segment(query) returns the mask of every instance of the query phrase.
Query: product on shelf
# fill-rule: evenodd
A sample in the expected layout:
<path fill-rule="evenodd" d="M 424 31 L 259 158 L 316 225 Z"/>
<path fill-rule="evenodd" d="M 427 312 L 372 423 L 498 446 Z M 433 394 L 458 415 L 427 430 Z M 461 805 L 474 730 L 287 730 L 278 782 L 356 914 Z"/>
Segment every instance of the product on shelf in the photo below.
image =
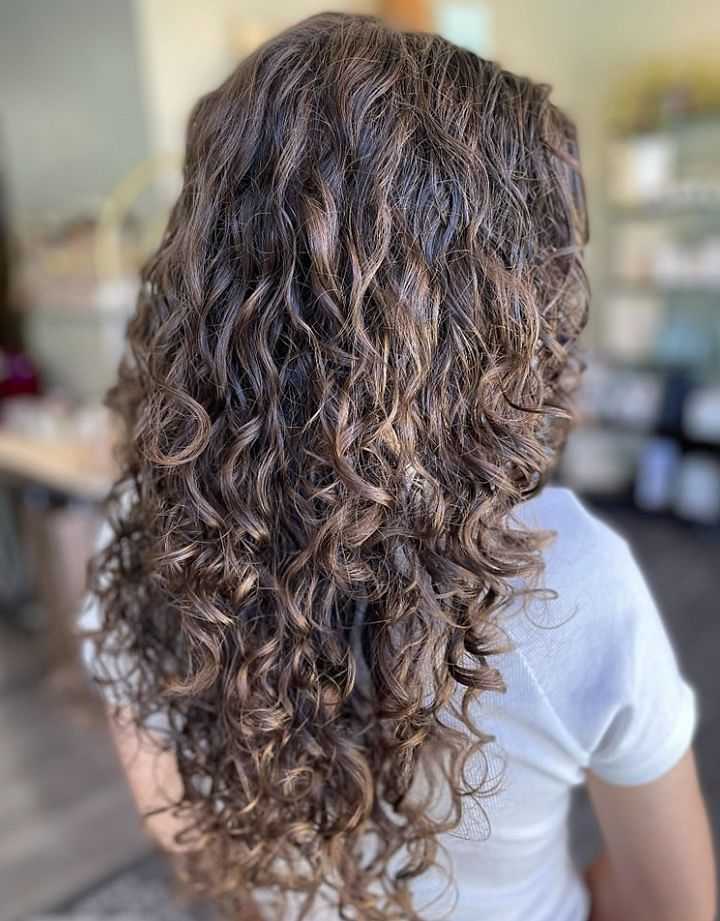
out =
<path fill-rule="evenodd" d="M 698 388 L 688 396 L 684 410 L 683 419 L 683 427 L 687 436 L 697 441 L 708 442 L 720 445 L 720 385 Z"/>
<path fill-rule="evenodd" d="M 670 438 L 654 437 L 647 441 L 640 455 L 635 476 L 634 499 L 637 506 L 648 511 L 663 511 L 670 508 L 674 499 L 674 488 L 682 458 L 680 447 L 676 441 Z"/>
<path fill-rule="evenodd" d="M 711 525 L 720 523 L 720 461 L 713 455 L 701 452 L 693 452 L 685 455 L 679 468 L 675 491 L 673 506 L 675 513 L 680 517 L 693 522 Z"/>

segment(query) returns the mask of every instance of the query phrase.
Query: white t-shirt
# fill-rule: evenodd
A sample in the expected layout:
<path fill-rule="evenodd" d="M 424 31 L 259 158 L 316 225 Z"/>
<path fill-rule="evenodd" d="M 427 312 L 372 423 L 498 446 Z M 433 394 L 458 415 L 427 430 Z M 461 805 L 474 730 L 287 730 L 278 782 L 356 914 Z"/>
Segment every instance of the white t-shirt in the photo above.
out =
<path fill-rule="evenodd" d="M 682 674 L 657 607 L 626 541 L 588 512 L 570 490 L 550 486 L 520 508 L 519 517 L 528 525 L 557 531 L 557 537 L 545 552 L 544 585 L 558 593 L 552 600 L 533 599 L 527 607 L 505 619 L 505 628 L 516 649 L 491 660 L 500 670 L 507 686 L 506 694 L 488 693 L 479 698 L 476 723 L 497 738 L 488 751 L 491 769 L 500 774 L 500 789 L 483 802 L 485 816 L 473 802 L 469 803 L 457 832 L 443 837 L 457 887 L 453 894 L 437 872 L 421 877 L 413 888 L 418 909 L 446 889 L 446 894 L 426 913 L 428 918 L 449 917 L 454 921 L 587 921 L 590 898 L 574 864 L 569 845 L 568 815 L 573 787 L 583 783 L 586 769 L 610 784 L 637 785 L 656 779 L 674 766 L 691 744 L 697 718 L 696 695 Z"/>
<path fill-rule="evenodd" d="M 569 847 L 568 815 L 573 788 L 581 784 L 588 769 L 610 784 L 634 785 L 650 781 L 669 771 L 691 744 L 697 717 L 695 692 L 682 675 L 658 610 L 626 541 L 588 512 L 570 490 L 549 486 L 518 509 L 518 517 L 529 526 L 557 531 L 557 538 L 545 549 L 544 585 L 557 594 L 552 599 L 536 597 L 506 616 L 502 624 L 515 649 L 490 660 L 501 670 L 507 693 L 484 693 L 477 702 L 476 724 L 496 738 L 485 749 L 490 776 L 497 778 L 497 790 L 482 801 L 482 809 L 468 801 L 460 827 L 441 838 L 446 852 L 445 871 L 431 870 L 413 883 L 414 904 L 424 918 L 457 921 L 586 921 L 589 914 L 589 895 L 576 869 Z M 92 628 L 98 613 L 90 605 L 80 623 Z M 86 659 L 92 664 L 91 644 L 85 644 Z M 447 886 L 447 872 L 456 880 L 453 889 Z M 338 918 L 320 911 L 316 919 Z"/>

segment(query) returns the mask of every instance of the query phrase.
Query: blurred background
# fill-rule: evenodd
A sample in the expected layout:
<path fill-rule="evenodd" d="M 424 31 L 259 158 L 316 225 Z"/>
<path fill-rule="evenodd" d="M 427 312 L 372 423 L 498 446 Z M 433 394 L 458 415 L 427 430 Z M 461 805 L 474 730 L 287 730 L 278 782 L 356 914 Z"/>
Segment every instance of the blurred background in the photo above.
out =
<path fill-rule="evenodd" d="M 1 0 L 0 13 L 0 753 L 0 919 L 178 918 L 202 916 L 205 909 L 177 902 L 162 861 L 152 854 L 129 802 L 104 731 L 74 660 L 72 630 L 102 499 L 112 479 L 111 428 L 100 401 L 115 372 L 136 291 L 138 266 L 157 242 L 178 183 L 185 119 L 195 98 L 221 80 L 239 58 L 284 25 L 325 8 L 379 13 L 403 27 L 430 29 L 520 72 L 554 84 L 556 99 L 578 122 L 592 219 L 588 265 L 594 296 L 588 337 L 589 368 L 581 400 L 581 420 L 558 475 L 630 538 L 655 592 L 686 672 L 699 691 L 702 712 L 698 741 L 701 769 L 717 829 L 720 785 L 719 669 L 720 521 L 720 7 L 716 0 L 493 0 L 460 2 L 336 0 L 333 6 L 299 0 Z M 597 841 L 586 803 L 580 800 L 575 821 L 579 860 L 589 857 Z"/>

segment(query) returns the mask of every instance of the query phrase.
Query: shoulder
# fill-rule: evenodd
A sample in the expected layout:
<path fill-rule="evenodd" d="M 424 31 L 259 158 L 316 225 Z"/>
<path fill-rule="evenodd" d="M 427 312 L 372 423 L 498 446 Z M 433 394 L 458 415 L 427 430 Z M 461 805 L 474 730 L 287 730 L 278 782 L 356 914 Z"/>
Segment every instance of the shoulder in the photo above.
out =
<path fill-rule="evenodd" d="M 655 602 L 628 542 L 591 512 L 571 490 L 553 486 L 522 506 L 518 516 L 526 526 L 553 531 L 555 536 L 544 552 L 545 568 L 540 590 L 512 620 L 510 635 L 534 683 L 576 745 L 585 753 L 593 752 L 619 710 L 634 698 L 638 660 L 645 642 L 664 642 L 664 633 Z"/>
<path fill-rule="evenodd" d="M 684 674 L 659 609 L 628 542 L 592 514 L 571 491 L 553 488 L 544 492 L 520 511 L 527 525 L 553 530 L 557 536 L 547 549 L 544 585 L 553 592 L 528 604 L 525 617 L 517 618 L 517 649 L 537 694 L 552 713 L 551 727 L 554 738 L 569 747 L 581 765 L 611 784 L 642 784 L 661 776 L 677 762 L 690 744 L 699 718 L 696 693 Z"/>
<path fill-rule="evenodd" d="M 604 559 L 614 558 L 619 559 L 625 558 L 629 550 L 626 540 L 610 526 L 595 515 L 571 489 L 557 486 L 548 486 L 539 494 L 518 507 L 517 514 L 521 521 L 529 527 L 541 528 L 555 532 L 555 539 L 551 546 L 552 553 L 571 558 L 575 561 L 588 560 L 598 554 Z"/>
<path fill-rule="evenodd" d="M 592 512 L 571 489 L 552 486 L 518 508 L 518 517 L 526 526 L 551 531 L 553 536 L 544 553 L 545 571 L 543 579 L 544 587 L 557 593 L 559 598 L 583 603 L 584 619 L 591 617 L 597 627 L 600 620 L 614 622 L 625 616 L 631 616 L 633 606 L 627 603 L 637 594 L 645 595 L 646 587 L 642 573 L 632 550 L 626 539 Z"/>

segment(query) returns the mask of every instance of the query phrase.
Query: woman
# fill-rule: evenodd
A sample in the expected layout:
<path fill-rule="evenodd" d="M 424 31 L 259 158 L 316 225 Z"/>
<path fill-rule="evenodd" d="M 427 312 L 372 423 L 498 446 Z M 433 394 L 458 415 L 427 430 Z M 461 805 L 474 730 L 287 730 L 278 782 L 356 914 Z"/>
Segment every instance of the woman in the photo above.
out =
<path fill-rule="evenodd" d="M 114 490 L 110 531 L 95 564 L 93 670 L 107 690 L 115 736 L 140 808 L 157 840 L 180 855 L 184 875 L 242 919 L 250 897 L 263 917 L 559 921 L 710 920 L 714 901 L 710 839 L 690 747 L 695 721 L 694 694 L 680 673 L 657 611 L 626 545 L 563 490 L 543 488 L 565 437 L 588 298 L 581 257 L 587 230 L 574 127 L 548 99 L 548 91 L 434 35 L 395 32 L 373 17 L 326 14 L 309 18 L 266 43 L 197 105 L 190 119 L 182 189 L 159 249 L 146 267 L 125 361 L 109 402 L 126 424 L 122 476 Z M 582 881 L 568 854 L 567 814 L 572 788 L 587 780 L 608 848 Z"/>

